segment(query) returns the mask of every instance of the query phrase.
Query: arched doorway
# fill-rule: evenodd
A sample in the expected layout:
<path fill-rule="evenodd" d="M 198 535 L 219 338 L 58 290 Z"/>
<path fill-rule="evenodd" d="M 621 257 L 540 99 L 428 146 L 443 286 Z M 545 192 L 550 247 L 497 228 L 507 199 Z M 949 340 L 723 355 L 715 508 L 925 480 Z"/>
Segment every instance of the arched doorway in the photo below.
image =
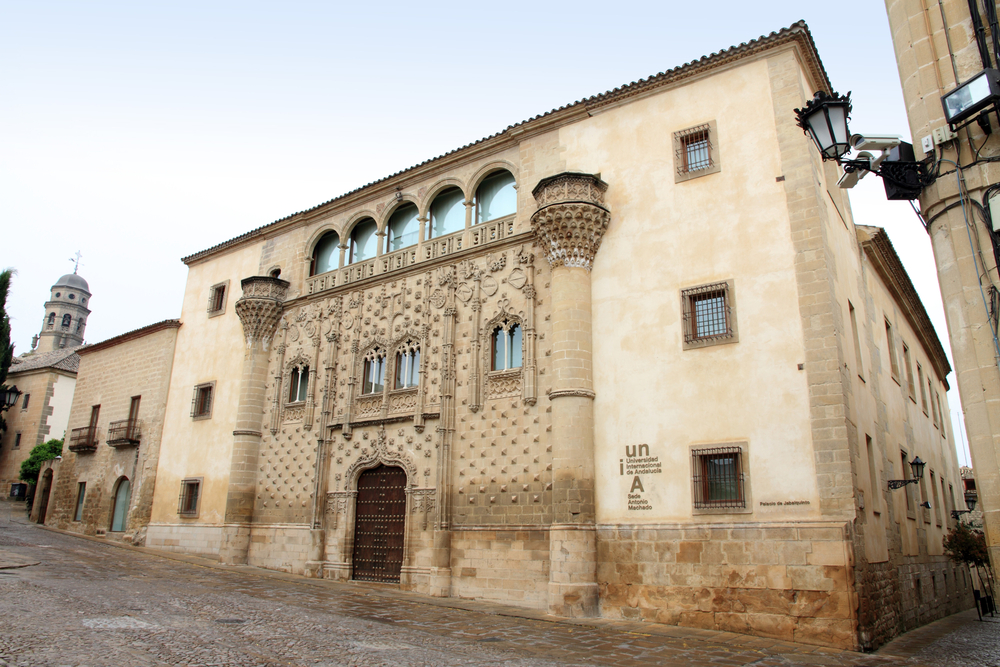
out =
<path fill-rule="evenodd" d="M 39 490 L 36 494 L 36 501 L 40 503 L 36 519 L 39 524 L 44 524 L 46 516 L 53 477 L 53 472 L 51 468 L 42 473 L 42 480 L 39 486 Z"/>
<path fill-rule="evenodd" d="M 362 581 L 399 583 L 403 559 L 406 509 L 406 475 L 403 468 L 381 465 L 361 473 L 358 482 L 358 491 L 356 503 L 352 579 Z"/>
<path fill-rule="evenodd" d="M 117 484 L 117 489 L 114 495 L 114 501 L 112 515 L 111 532 L 122 532 L 126 530 L 130 491 L 130 480 L 126 477 L 121 477 Z"/>

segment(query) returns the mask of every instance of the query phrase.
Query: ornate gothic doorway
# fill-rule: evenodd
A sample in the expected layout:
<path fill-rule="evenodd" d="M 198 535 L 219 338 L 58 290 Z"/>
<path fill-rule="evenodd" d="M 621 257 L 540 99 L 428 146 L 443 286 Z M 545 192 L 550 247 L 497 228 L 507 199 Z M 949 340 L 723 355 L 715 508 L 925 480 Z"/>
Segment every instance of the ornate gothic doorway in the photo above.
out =
<path fill-rule="evenodd" d="M 352 576 L 353 580 L 399 583 L 403 557 L 406 508 L 406 475 L 402 468 L 381 465 L 361 474 L 358 481 L 358 492 L 356 504 Z"/>

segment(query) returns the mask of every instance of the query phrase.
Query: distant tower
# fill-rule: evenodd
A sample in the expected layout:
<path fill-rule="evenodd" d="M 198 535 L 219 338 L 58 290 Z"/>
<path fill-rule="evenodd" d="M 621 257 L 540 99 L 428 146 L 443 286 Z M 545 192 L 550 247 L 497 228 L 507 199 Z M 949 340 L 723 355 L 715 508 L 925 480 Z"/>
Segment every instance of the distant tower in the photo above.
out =
<path fill-rule="evenodd" d="M 62 276 L 51 288 L 51 298 L 45 305 L 45 311 L 37 351 L 44 352 L 58 349 L 78 346 L 83 343 L 86 321 L 91 311 L 87 307 L 91 295 L 87 281 L 75 273 Z"/>

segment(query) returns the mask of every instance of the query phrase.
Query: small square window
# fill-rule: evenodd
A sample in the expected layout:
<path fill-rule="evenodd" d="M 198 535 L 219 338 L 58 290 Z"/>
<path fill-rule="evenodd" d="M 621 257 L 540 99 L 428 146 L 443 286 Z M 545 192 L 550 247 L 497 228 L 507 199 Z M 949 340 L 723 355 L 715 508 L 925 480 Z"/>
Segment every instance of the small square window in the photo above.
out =
<path fill-rule="evenodd" d="M 197 517 L 199 513 L 200 489 L 202 478 L 188 478 L 183 480 L 182 479 L 179 500 L 178 511 L 178 515 L 185 517 Z"/>
<path fill-rule="evenodd" d="M 751 511 L 748 490 L 748 480 L 744 458 L 745 452 L 745 444 L 728 443 L 723 446 L 691 448 L 692 464 L 693 507 L 696 514 L 705 513 L 738 513 Z"/>
<path fill-rule="evenodd" d="M 202 384 L 195 387 L 192 402 L 191 417 L 196 420 L 211 418 L 214 399 L 214 392 L 215 382 Z"/>
<path fill-rule="evenodd" d="M 716 143 L 717 131 L 715 120 L 674 133 L 673 138 L 675 157 L 675 182 L 680 182 L 720 171 L 719 155 Z"/>
<path fill-rule="evenodd" d="M 684 327 L 684 349 L 713 345 L 737 342 L 738 338 L 736 330 L 736 312 L 734 304 L 734 286 L 732 280 L 681 290 Z"/>
<path fill-rule="evenodd" d="M 210 289 L 208 307 L 207 311 L 210 318 L 221 315 L 225 312 L 228 294 L 228 288 L 230 281 L 228 280 L 212 286 Z"/>

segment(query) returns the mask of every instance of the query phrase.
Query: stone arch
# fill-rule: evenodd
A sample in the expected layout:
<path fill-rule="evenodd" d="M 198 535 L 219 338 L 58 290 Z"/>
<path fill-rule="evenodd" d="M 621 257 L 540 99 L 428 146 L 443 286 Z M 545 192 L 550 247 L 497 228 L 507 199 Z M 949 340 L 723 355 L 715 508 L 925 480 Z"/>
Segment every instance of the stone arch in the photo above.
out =
<path fill-rule="evenodd" d="M 443 191 L 452 187 L 456 187 L 461 190 L 466 201 L 469 201 L 470 196 L 465 183 L 459 179 L 452 177 L 439 180 L 429 187 L 422 200 L 422 203 L 419 209 L 421 217 L 428 217 L 430 214 L 430 208 L 437 196 Z"/>
<path fill-rule="evenodd" d="M 515 188 L 519 187 L 520 183 L 518 170 L 515 165 L 508 161 L 504 160 L 496 160 L 486 164 L 479 169 L 469 181 L 469 187 L 467 191 L 467 201 L 471 201 L 483 180 L 497 171 L 504 170 L 508 171 L 513 177 L 515 181 Z"/>
<path fill-rule="evenodd" d="M 388 438 L 383 427 L 377 433 L 375 442 L 371 446 L 361 448 L 358 458 L 354 460 L 345 472 L 345 482 L 347 490 L 356 492 L 358 480 L 362 472 L 381 465 L 401 467 L 405 473 L 407 478 L 407 492 L 416 487 L 417 477 L 417 467 L 410 456 L 406 454 L 402 439 L 398 444 Z"/>
<path fill-rule="evenodd" d="M 335 227 L 333 231 L 338 231 L 341 241 L 341 246 L 346 247 L 349 242 L 350 236 L 355 226 L 364 219 L 369 218 L 375 220 L 378 227 L 379 216 L 374 210 L 364 209 L 351 215 L 343 225 L 339 232 Z"/>
<path fill-rule="evenodd" d="M 401 207 L 409 203 L 417 207 L 418 215 L 420 214 L 420 206 L 418 198 L 413 195 L 400 192 L 398 199 L 394 199 L 391 203 L 384 208 L 380 216 L 372 216 L 376 221 L 379 233 L 385 233 L 387 228 L 388 222 L 393 213 Z"/>

